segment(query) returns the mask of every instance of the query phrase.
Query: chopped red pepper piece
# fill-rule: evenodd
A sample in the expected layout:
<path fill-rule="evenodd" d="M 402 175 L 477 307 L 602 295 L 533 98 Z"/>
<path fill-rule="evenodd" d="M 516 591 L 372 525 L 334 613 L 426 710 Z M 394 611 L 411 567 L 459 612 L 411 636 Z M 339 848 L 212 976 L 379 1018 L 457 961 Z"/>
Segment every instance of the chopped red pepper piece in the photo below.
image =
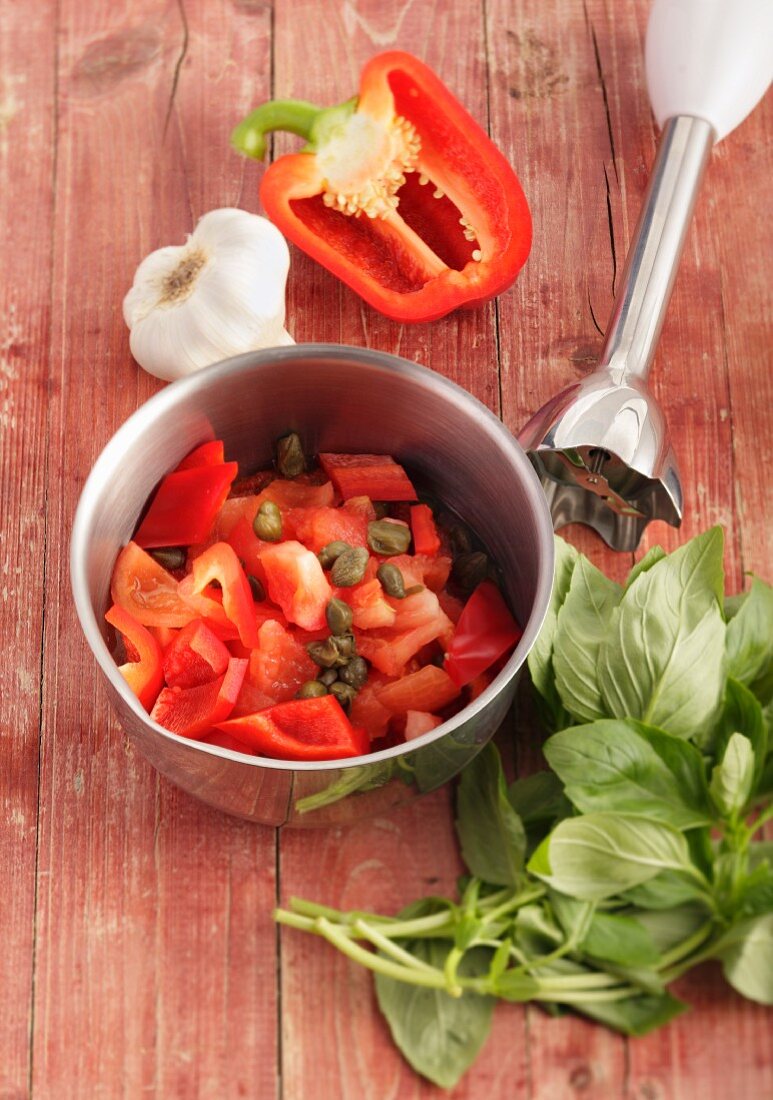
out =
<path fill-rule="evenodd" d="M 216 542 L 193 560 L 191 573 L 180 582 L 179 591 L 183 598 L 200 596 L 213 581 L 219 582 L 222 590 L 222 611 L 230 622 L 236 627 L 241 641 L 245 646 L 254 647 L 258 645 L 258 636 L 254 606 L 250 586 L 243 568 L 233 548 L 226 542 Z"/>
<path fill-rule="evenodd" d="M 410 54 L 391 50 L 372 58 L 362 72 L 359 97 L 325 111 L 300 101 L 272 101 L 261 106 L 237 127 L 231 139 L 238 150 L 262 160 L 266 132 L 287 129 L 308 141 L 302 152 L 279 157 L 264 173 L 259 195 L 266 212 L 285 235 L 381 312 L 399 321 L 430 321 L 458 308 L 486 301 L 509 287 L 528 256 L 531 242 L 531 221 L 526 199 L 510 164 L 449 90 L 427 66 Z"/>
<path fill-rule="evenodd" d="M 238 471 L 238 464 L 233 462 L 220 465 L 206 465 L 175 471 L 163 478 L 153 498 L 148 511 L 139 527 L 134 540 L 140 547 L 149 548 L 172 546 L 187 546 L 204 541 Z"/>
<path fill-rule="evenodd" d="M 114 602 L 132 615 L 145 626 L 160 627 L 181 627 L 196 617 L 196 612 L 180 597 L 178 581 L 154 559 L 131 540 L 121 551 L 116 562 L 111 580 L 111 595 Z"/>
<path fill-rule="evenodd" d="M 437 555 L 441 547 L 441 541 L 434 520 L 432 509 L 426 504 L 411 505 L 410 512 L 410 522 L 414 546 L 414 553 L 433 557 Z"/>
<path fill-rule="evenodd" d="M 119 670 L 130 687 L 146 710 L 151 709 L 163 684 L 162 655 L 161 647 L 151 632 L 122 607 L 114 604 L 105 615 L 105 619 L 122 635 L 128 661 L 119 666 Z"/>
<path fill-rule="evenodd" d="M 223 465 L 225 461 L 223 440 L 213 440 L 202 444 L 189 453 L 176 468 L 175 472 L 202 466 L 212 466 Z"/>
<path fill-rule="evenodd" d="M 210 682 L 186 688 L 177 686 L 162 688 L 149 717 L 167 729 L 180 735 L 195 738 L 209 731 L 211 727 L 226 720 L 233 709 L 241 688 L 248 662 L 243 659 L 231 658 L 225 674 Z"/>
<path fill-rule="evenodd" d="M 364 496 L 376 501 L 412 501 L 417 499 L 417 494 L 403 467 L 388 455 L 320 453 L 318 457 L 321 465 L 343 500 Z"/>
<path fill-rule="evenodd" d="M 369 750 L 369 739 L 363 730 L 352 725 L 334 696 L 328 696 L 288 701 L 255 713 L 218 723 L 218 728 L 263 755 L 285 760 L 322 760 L 348 758 L 366 754 Z"/>
<path fill-rule="evenodd" d="M 469 684 L 490 667 L 520 639 L 522 632 L 512 615 L 496 585 L 489 581 L 483 581 L 475 590 L 467 602 L 456 626 L 452 640 L 448 647 L 444 667 L 454 682 L 461 686 Z"/>
<path fill-rule="evenodd" d="M 164 678 L 168 686 L 191 687 L 214 680 L 226 671 L 231 654 L 225 645 L 202 619 L 198 619 L 182 628 L 164 655 L 163 662 Z"/>

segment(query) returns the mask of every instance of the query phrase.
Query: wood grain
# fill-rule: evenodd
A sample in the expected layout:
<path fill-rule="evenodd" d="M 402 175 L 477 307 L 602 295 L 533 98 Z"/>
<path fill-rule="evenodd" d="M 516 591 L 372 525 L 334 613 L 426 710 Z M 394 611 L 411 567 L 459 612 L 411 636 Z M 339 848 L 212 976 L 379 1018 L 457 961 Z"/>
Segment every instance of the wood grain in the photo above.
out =
<path fill-rule="evenodd" d="M 181 241 L 203 211 L 228 204 L 256 210 L 261 167 L 229 151 L 226 138 L 233 123 L 271 92 L 335 104 L 355 92 L 362 62 L 381 49 L 408 48 L 434 67 L 514 163 L 530 202 L 536 231 L 532 256 L 517 283 L 494 304 L 421 327 L 388 322 L 295 249 L 288 287 L 288 326 L 299 341 L 339 341 L 399 353 L 453 378 L 502 415 L 514 431 L 557 389 L 593 368 L 653 159 L 657 140 L 641 72 L 647 0 L 222 0 L 43 0 L 31 6 L 0 0 L 0 239 L 10 260 L 0 273 L 0 630 L 13 659 L 0 664 L 0 782 L 5 826 L 0 834 L 0 868 L 10 886 L 0 907 L 0 1099 L 106 1097 L 414 1100 L 445 1095 L 405 1067 L 376 1008 L 370 977 L 317 940 L 274 928 L 270 915 L 275 899 L 298 894 L 336 905 L 394 911 L 421 894 L 452 891 L 459 865 L 449 790 L 348 830 L 276 833 L 219 815 L 162 781 L 133 749 L 113 720 L 70 603 L 66 545 L 77 496 L 94 458 L 116 427 L 159 386 L 132 363 L 119 305 L 139 259 L 156 246 Z M 651 378 L 674 437 L 686 494 L 682 531 L 654 524 L 643 542 L 673 546 L 713 522 L 726 524 L 728 588 L 740 588 L 744 569 L 771 576 L 771 333 L 769 180 L 773 98 L 714 151 Z M 725 1100 L 773 1093 L 770 1012 L 733 995 L 714 966 L 679 983 L 694 1011 L 646 1039 L 627 1042 L 597 1026 L 514 1006 L 498 1006 L 491 1036 L 477 1064 L 450 1096 L 499 1100 Z M 524 707 L 498 740 L 509 764 L 532 769 L 540 756 L 533 715 Z M 621 578 L 632 563 L 579 527 L 564 532 L 610 574 Z M 283 134 L 273 140 L 276 155 L 298 145 Z"/>
<path fill-rule="evenodd" d="M 45 535 L 45 470 L 48 345 L 50 323 L 55 95 L 55 3 L 42 3 L 30 14 L 17 5 L 0 7 L 0 207 L 0 253 L 5 258 L 0 271 L 0 633 L 5 651 L 0 696 L 0 862 L 5 887 L 0 909 L 0 990 L 0 1097 L 14 1098 L 26 1095 L 29 1075 L 28 1033 L 31 1026 L 40 713 L 40 663 Z"/>
<path fill-rule="evenodd" d="M 277 1078 L 274 931 L 269 917 L 274 899 L 275 838 L 272 831 L 255 829 L 215 813 L 160 780 L 127 742 L 109 713 L 67 596 L 67 539 L 76 496 L 98 451 L 128 414 L 159 386 L 132 362 L 119 306 L 138 261 L 153 247 L 181 240 L 206 208 L 240 200 L 247 172 L 241 160 L 227 151 L 228 112 L 246 110 L 252 97 L 268 91 L 269 12 L 217 4 L 189 4 L 184 13 L 174 1 L 146 0 L 125 5 L 61 4 L 58 161 L 54 263 L 57 288 L 53 323 L 44 713 L 40 806 L 39 898 L 33 1084 L 36 1096 L 216 1096 L 274 1092 Z"/>

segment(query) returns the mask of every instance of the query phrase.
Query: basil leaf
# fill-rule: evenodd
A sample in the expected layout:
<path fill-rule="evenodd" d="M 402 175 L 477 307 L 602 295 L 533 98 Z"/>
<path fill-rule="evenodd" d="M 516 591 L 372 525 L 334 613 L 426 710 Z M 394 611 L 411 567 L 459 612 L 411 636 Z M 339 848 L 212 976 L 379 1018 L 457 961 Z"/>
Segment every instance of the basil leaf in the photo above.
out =
<path fill-rule="evenodd" d="M 685 739 L 709 723 L 720 702 L 726 624 L 722 613 L 723 568 L 722 564 L 723 534 L 718 526 L 694 539 L 638 575 L 613 612 L 607 636 L 600 649 L 598 678 L 604 704 L 610 717 L 635 717 Z"/>
<path fill-rule="evenodd" d="M 767 703 L 773 694 L 773 587 L 754 576 L 750 590 L 728 624 L 726 644 L 727 662 L 729 675 L 750 688 L 763 703 Z"/>
<path fill-rule="evenodd" d="M 581 944 L 582 949 L 595 958 L 631 968 L 654 966 L 659 961 L 660 955 L 646 927 L 633 917 L 614 913 L 597 912 L 592 920 L 587 934 Z"/>
<path fill-rule="evenodd" d="M 661 872 L 648 881 L 624 892 L 623 899 L 634 906 L 658 911 L 665 910 L 694 900 L 698 892 L 694 879 L 686 874 L 669 870 Z"/>
<path fill-rule="evenodd" d="M 577 1011 L 626 1035 L 633 1036 L 641 1036 L 666 1023 L 687 1010 L 689 1006 L 669 993 L 655 994 L 645 994 L 610 1002 L 573 1002 L 572 1007 Z"/>
<path fill-rule="evenodd" d="M 609 813 L 594 813 L 561 821 L 533 856 L 528 869 L 544 879 L 556 890 L 582 900 L 601 900 L 644 882 L 663 870 L 685 871 L 697 876 L 698 872 L 691 865 L 687 843 L 682 833 L 639 817 Z M 546 859 L 550 874 L 544 872 Z"/>
<path fill-rule="evenodd" d="M 594 567 L 584 556 L 580 555 L 573 570 L 569 589 L 564 602 L 558 613 L 553 648 L 553 665 L 556 688 L 565 708 L 579 721 L 591 721 L 607 716 L 599 688 L 597 675 L 599 650 L 607 632 L 611 615 L 623 595 L 621 587 Z"/>
<path fill-rule="evenodd" d="M 646 929 L 658 953 L 665 953 L 689 938 L 709 919 L 706 908 L 698 904 L 689 903 L 662 910 L 639 909 L 628 911 L 627 915 L 634 916 L 638 923 Z"/>
<path fill-rule="evenodd" d="M 550 901 L 567 940 L 577 944 L 578 948 L 597 959 L 627 968 L 650 967 L 659 961 L 659 953 L 647 929 L 633 917 L 599 911 L 589 902 L 581 902 L 551 890 Z"/>
<path fill-rule="evenodd" d="M 717 728 L 714 749 L 714 754 L 719 761 L 723 758 L 732 735 L 736 732 L 743 733 L 750 740 L 754 753 L 753 794 L 761 779 L 768 747 L 768 732 L 761 705 L 753 693 L 741 683 L 733 679 L 728 679 L 725 689 L 725 697 Z"/>
<path fill-rule="evenodd" d="M 746 805 L 751 795 L 755 768 L 755 755 L 749 738 L 736 731 L 730 738 L 720 764 L 713 768 L 709 789 L 713 802 L 721 814 L 729 818 L 736 818 Z"/>
<path fill-rule="evenodd" d="M 749 916 L 773 912 L 773 871 L 768 865 L 762 865 L 750 874 L 742 884 L 739 905 L 739 911 Z"/>
<path fill-rule="evenodd" d="M 456 827 L 465 863 L 472 874 L 490 884 L 515 886 L 519 880 L 524 866 L 526 839 L 522 822 L 508 800 L 507 788 L 498 752 L 489 742 L 463 771 L 457 794 L 457 814 Z"/>
<path fill-rule="evenodd" d="M 749 999 L 768 1005 L 773 1004 L 773 913 L 769 912 L 743 921 L 729 930 L 717 946 L 717 954 L 721 958 L 726 979 L 738 992 Z"/>
<path fill-rule="evenodd" d="M 632 568 L 625 583 L 625 590 L 627 591 L 640 574 L 646 572 L 659 561 L 666 557 L 666 553 L 664 549 L 658 545 L 653 545 L 645 554 Z"/>
<path fill-rule="evenodd" d="M 453 1088 L 475 1059 L 489 1034 L 494 998 L 467 991 L 460 997 L 454 997 L 443 990 L 434 990 L 407 984 L 378 974 L 375 979 L 376 994 L 380 1008 L 386 1019 L 394 1040 L 404 1057 L 416 1071 L 441 1087 Z M 428 939 L 403 942 L 403 946 L 419 959 L 442 969 L 451 946 L 447 941 Z M 461 974 L 486 974 L 491 952 L 476 948 L 465 955 L 459 968 Z"/>
<path fill-rule="evenodd" d="M 554 683 L 553 662 L 553 649 L 558 613 L 568 593 L 572 575 L 579 553 L 569 544 L 559 537 L 554 536 L 555 562 L 553 587 L 549 606 L 540 632 L 528 655 L 527 662 L 533 685 L 544 703 L 541 709 L 550 729 L 561 728 L 567 721 Z"/>
<path fill-rule="evenodd" d="M 540 771 L 514 781 L 508 788 L 508 799 L 512 807 L 520 817 L 524 825 L 528 826 L 542 822 L 551 822 L 559 817 L 566 816 L 571 813 L 571 806 L 564 795 L 563 786 L 557 775 L 551 771 Z"/>
<path fill-rule="evenodd" d="M 602 720 L 591 724 L 574 727 L 556 734 L 545 743 L 544 752 L 549 763 L 565 785 L 565 792 L 570 801 L 583 812 L 608 810 L 651 817 L 679 829 L 688 829 L 711 822 L 702 755 L 693 745 L 660 731 L 634 721 Z"/>

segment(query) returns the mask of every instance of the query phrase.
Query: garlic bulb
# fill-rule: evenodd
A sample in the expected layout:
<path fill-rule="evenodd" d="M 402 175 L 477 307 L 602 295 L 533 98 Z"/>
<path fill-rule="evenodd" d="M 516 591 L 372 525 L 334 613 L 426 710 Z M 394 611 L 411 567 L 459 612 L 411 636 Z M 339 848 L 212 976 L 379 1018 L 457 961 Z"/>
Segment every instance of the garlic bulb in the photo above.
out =
<path fill-rule="evenodd" d="M 123 302 L 124 318 L 130 329 L 130 350 L 141 367 L 155 376 L 170 381 L 230 356 L 259 348 L 295 343 L 285 329 L 285 286 L 289 265 L 289 251 L 284 237 L 268 219 L 235 208 L 224 208 L 205 213 L 184 245 L 164 247 L 146 257 L 136 271 L 133 284 Z"/>

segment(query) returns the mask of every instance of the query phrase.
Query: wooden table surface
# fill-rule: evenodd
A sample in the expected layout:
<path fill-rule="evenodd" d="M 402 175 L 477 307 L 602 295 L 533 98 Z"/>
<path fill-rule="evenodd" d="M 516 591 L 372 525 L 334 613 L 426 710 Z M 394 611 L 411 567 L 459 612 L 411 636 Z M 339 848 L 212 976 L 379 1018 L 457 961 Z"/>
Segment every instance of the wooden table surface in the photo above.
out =
<path fill-rule="evenodd" d="M 496 303 L 425 326 L 400 326 L 380 316 L 295 250 L 288 287 L 288 326 L 298 341 L 335 341 L 384 349 L 430 366 L 466 386 L 516 429 L 558 388 L 592 369 L 657 142 L 642 76 L 645 0 L 273 0 L 0 0 L 0 483 L 2 495 L 0 722 L 3 813 L 0 837 L 0 1097 L 305 1098 L 404 1100 L 442 1095 L 403 1064 L 376 1009 L 370 978 L 317 940 L 276 930 L 269 914 L 276 901 L 297 893 L 337 905 L 395 909 L 422 893 L 450 890 L 459 866 L 447 790 L 348 831 L 278 832 L 220 815 L 161 780 L 119 730 L 76 620 L 69 589 L 67 547 L 74 506 L 91 464 L 114 430 L 159 387 L 130 357 L 120 304 L 139 260 L 157 246 L 180 242 L 206 210 L 231 204 L 255 211 L 261 167 L 228 150 L 229 129 L 250 107 L 275 93 L 334 104 L 355 92 L 361 63 L 384 47 L 407 48 L 434 67 L 512 160 L 530 200 L 535 226 L 534 250 L 517 284 Z M 653 385 L 667 410 L 685 485 L 685 521 L 680 534 L 655 524 L 645 538 L 670 546 L 716 522 L 726 525 L 729 590 L 738 590 L 745 569 L 771 576 L 771 193 L 771 98 L 714 152 L 656 362 Z M 741 1100 L 773 1095 L 770 1014 L 732 993 L 710 967 L 680 983 L 695 1011 L 650 1037 L 633 1042 L 576 1019 L 549 1020 L 538 1009 L 500 1006 L 486 1050 L 452 1095 L 500 1100 L 622 1097 L 639 1100 Z M 609 553 L 586 531 L 569 535 L 616 577 L 628 570 L 632 556 Z M 525 729 L 514 750 L 522 768 L 534 762 L 537 734 Z M 274 153 L 293 148 L 293 138 L 280 137 Z"/>

